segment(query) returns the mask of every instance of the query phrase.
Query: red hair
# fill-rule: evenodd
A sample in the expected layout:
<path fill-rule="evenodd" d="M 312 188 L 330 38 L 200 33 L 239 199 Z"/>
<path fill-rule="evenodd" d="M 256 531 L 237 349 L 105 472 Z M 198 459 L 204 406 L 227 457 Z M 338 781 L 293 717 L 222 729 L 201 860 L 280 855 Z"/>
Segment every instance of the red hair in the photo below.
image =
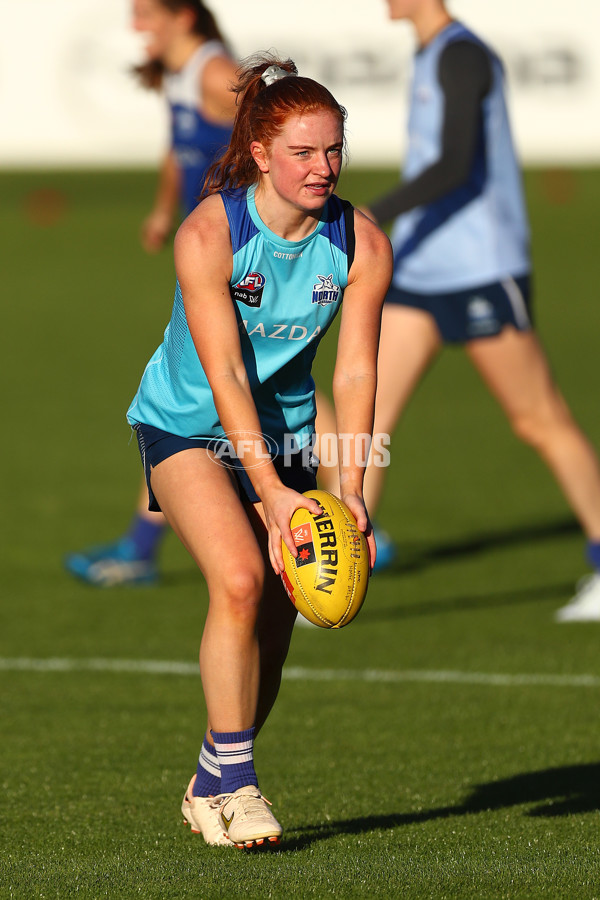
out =
<path fill-rule="evenodd" d="M 244 61 L 238 71 L 238 82 L 232 89 L 237 95 L 238 108 L 229 145 L 224 154 L 210 167 L 205 180 L 202 193 L 204 197 L 223 189 L 248 186 L 258 180 L 258 169 L 250 151 L 250 143 L 258 141 L 268 150 L 274 139 L 282 130 L 287 119 L 293 115 L 321 110 L 330 110 L 338 117 L 343 130 L 347 114 L 345 108 L 338 103 L 328 89 L 310 78 L 298 77 L 296 66 L 291 59 L 282 61 L 269 54 L 260 54 Z M 294 77 L 282 77 L 268 85 L 262 79 L 262 74 L 273 64 L 288 72 Z"/>

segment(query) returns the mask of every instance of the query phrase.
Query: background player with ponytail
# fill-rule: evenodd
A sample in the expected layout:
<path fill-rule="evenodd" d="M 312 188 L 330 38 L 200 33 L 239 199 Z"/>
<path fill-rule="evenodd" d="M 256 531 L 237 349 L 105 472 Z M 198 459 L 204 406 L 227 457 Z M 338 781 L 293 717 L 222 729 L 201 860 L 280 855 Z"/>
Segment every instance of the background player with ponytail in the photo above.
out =
<path fill-rule="evenodd" d="M 159 252 L 171 235 L 174 226 L 196 206 L 208 168 L 228 144 L 235 111 L 235 96 L 230 87 L 236 80 L 237 64 L 233 59 L 214 15 L 201 0 L 133 0 L 133 28 L 146 36 L 146 60 L 135 69 L 136 76 L 146 88 L 163 92 L 168 105 L 171 139 L 169 148 L 161 165 L 154 204 L 141 229 L 142 246 L 149 253 Z M 126 532 L 115 541 L 69 554 L 65 561 L 68 571 L 92 585 L 107 587 L 118 585 L 154 583 L 157 577 L 157 557 L 167 524 L 163 514 L 148 510 L 147 486 L 142 482 L 135 513 Z"/>

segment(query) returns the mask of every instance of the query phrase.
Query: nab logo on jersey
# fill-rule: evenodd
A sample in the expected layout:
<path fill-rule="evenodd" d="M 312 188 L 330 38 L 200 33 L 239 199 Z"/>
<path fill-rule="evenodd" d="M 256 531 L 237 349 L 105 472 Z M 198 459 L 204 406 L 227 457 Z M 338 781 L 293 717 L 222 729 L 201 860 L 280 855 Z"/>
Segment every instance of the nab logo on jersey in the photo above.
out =
<path fill-rule="evenodd" d="M 231 295 L 234 300 L 241 302 L 250 307 L 257 308 L 261 306 L 262 296 L 266 280 L 264 276 L 258 272 L 250 272 L 239 282 L 230 288 Z"/>
<path fill-rule="evenodd" d="M 312 298 L 312 303 L 315 303 L 323 307 L 332 303 L 337 302 L 340 294 L 340 287 L 333 283 L 333 274 L 326 276 L 316 275 L 320 283 L 313 285 Z"/>

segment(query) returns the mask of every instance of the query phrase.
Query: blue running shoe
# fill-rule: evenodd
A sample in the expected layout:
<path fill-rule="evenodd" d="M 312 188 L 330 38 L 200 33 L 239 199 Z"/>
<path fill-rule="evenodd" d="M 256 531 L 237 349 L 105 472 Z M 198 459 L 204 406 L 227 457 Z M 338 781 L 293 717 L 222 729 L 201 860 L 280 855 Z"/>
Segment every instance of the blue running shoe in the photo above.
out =
<path fill-rule="evenodd" d="M 127 538 L 121 538 L 117 543 L 96 546 L 80 552 L 67 555 L 64 561 L 65 567 L 69 573 L 91 585 L 99 587 L 109 587 L 127 585 L 148 585 L 156 583 L 158 574 L 155 562 L 149 559 L 141 559 L 136 556 L 137 551 L 132 541 Z"/>
<path fill-rule="evenodd" d="M 395 544 L 389 534 L 374 524 L 373 528 L 377 549 L 377 554 L 373 574 L 389 569 L 395 561 L 397 556 L 397 549 Z"/>

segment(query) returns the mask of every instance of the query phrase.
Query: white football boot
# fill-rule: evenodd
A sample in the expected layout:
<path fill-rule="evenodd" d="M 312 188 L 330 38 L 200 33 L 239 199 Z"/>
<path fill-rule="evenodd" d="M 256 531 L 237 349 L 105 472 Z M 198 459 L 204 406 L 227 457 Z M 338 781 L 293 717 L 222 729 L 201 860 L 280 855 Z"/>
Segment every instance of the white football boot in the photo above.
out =
<path fill-rule="evenodd" d="M 231 794 L 218 795 L 214 801 L 220 803 L 219 810 L 221 822 L 231 843 L 239 848 L 248 848 L 278 845 L 282 832 L 282 827 L 268 808 L 272 805 L 261 793 L 258 787 L 251 785 L 239 788 Z"/>
<path fill-rule="evenodd" d="M 577 586 L 577 592 L 568 604 L 557 610 L 555 614 L 555 621 L 562 623 L 569 622 L 600 622 L 600 573 L 595 573 L 581 579 Z"/>
<path fill-rule="evenodd" d="M 189 824 L 192 832 L 198 834 L 202 834 L 206 843 L 212 846 L 233 846 L 225 832 L 221 819 L 219 808 L 222 802 L 222 794 L 218 798 L 212 797 L 194 797 L 193 792 L 193 785 L 197 776 L 193 775 L 183 799 L 181 809 L 185 824 Z"/>

